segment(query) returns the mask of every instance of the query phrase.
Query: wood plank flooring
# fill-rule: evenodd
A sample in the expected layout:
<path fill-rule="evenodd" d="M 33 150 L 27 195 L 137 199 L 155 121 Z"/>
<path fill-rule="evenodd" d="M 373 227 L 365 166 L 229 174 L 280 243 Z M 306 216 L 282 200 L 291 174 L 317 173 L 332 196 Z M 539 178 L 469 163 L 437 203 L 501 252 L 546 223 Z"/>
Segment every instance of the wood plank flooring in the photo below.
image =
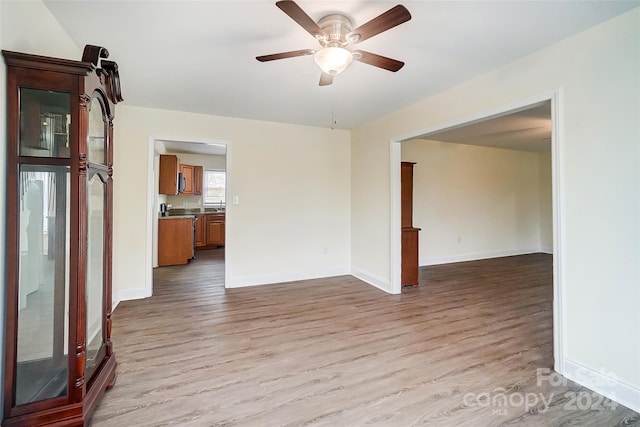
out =
<path fill-rule="evenodd" d="M 350 276 L 229 290 L 223 288 L 223 249 L 200 252 L 191 265 L 159 268 L 154 272 L 155 296 L 146 300 L 122 302 L 114 314 L 113 339 L 119 365 L 117 382 L 100 403 L 92 420 L 94 426 L 421 426 L 545 426 L 568 425 L 591 426 L 640 426 L 640 414 L 604 399 L 593 409 L 579 410 L 576 396 L 594 403 L 601 397 L 567 380 L 567 385 L 551 386 L 547 380 L 537 384 L 536 369 L 552 367 L 552 258 L 538 254 L 421 268 L 420 286 L 403 290 L 403 295 L 389 295 Z"/>

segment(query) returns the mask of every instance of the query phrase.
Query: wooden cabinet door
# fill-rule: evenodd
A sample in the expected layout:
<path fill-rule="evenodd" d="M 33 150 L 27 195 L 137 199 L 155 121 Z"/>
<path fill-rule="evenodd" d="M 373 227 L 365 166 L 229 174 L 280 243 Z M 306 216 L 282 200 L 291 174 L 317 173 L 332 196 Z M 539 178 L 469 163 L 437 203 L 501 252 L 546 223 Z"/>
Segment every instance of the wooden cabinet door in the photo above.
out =
<path fill-rule="evenodd" d="M 207 246 L 215 246 L 224 245 L 225 238 L 224 233 L 225 223 L 222 221 L 217 221 L 213 222 L 209 221 L 206 223 L 207 231 L 206 229 Z"/>
<path fill-rule="evenodd" d="M 185 179 L 185 190 L 180 194 L 189 195 L 194 194 L 194 186 L 193 188 L 194 180 L 194 166 L 190 165 L 180 165 L 180 169 Z"/>
<path fill-rule="evenodd" d="M 418 233 L 420 229 L 411 227 L 402 229 L 402 240 L 401 247 L 402 253 L 401 276 L 401 281 L 403 286 L 419 284 L 419 267 L 418 244 Z"/>
<path fill-rule="evenodd" d="M 401 275 L 402 285 L 418 285 L 419 279 L 418 235 L 420 229 L 413 227 L 412 223 L 413 209 L 413 170 L 415 162 L 401 162 L 401 209 L 402 231 L 402 244 L 401 248 L 402 260 L 402 268 Z"/>
<path fill-rule="evenodd" d="M 205 225 L 206 217 L 199 215 L 196 223 L 196 247 L 202 247 L 206 246 L 206 229 Z"/>
<path fill-rule="evenodd" d="M 176 195 L 178 192 L 178 158 L 174 155 L 160 155 L 159 172 L 159 194 Z"/>
<path fill-rule="evenodd" d="M 413 168 L 415 163 L 409 162 L 402 162 L 401 165 L 401 226 L 404 228 L 413 226 L 412 220 L 413 214 Z"/>
<path fill-rule="evenodd" d="M 158 266 L 170 265 L 187 264 L 193 256 L 193 220 L 190 218 L 168 218 L 164 219 L 160 219 L 158 225 Z"/>
<path fill-rule="evenodd" d="M 202 194 L 203 182 L 203 167 L 201 166 L 194 166 L 193 169 L 194 174 L 193 175 L 193 194 L 196 195 L 200 195 Z"/>

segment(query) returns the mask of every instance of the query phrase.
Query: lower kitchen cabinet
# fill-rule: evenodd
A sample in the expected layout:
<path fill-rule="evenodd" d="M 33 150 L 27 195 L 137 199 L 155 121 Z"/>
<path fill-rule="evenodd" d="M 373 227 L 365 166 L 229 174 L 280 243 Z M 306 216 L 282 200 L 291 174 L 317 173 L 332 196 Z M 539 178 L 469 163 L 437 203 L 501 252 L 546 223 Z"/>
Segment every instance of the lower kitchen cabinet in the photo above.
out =
<path fill-rule="evenodd" d="M 166 217 L 158 220 L 158 266 L 186 264 L 194 257 L 194 217 Z"/>
<path fill-rule="evenodd" d="M 225 215 L 206 215 L 206 246 L 223 246 L 225 243 Z"/>
<path fill-rule="evenodd" d="M 207 245 L 206 236 L 206 227 L 205 223 L 206 219 L 206 215 L 196 215 L 197 220 L 196 223 L 195 237 L 196 247 L 197 248 L 205 247 Z"/>

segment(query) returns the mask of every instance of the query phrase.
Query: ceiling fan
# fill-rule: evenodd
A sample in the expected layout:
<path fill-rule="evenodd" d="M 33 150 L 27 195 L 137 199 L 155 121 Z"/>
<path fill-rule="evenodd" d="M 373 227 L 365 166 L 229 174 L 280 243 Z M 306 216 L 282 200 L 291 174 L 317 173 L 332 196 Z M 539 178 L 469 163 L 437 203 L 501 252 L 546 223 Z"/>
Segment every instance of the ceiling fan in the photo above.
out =
<path fill-rule="evenodd" d="M 316 23 L 293 1 L 289 0 L 277 1 L 275 5 L 318 40 L 321 46 L 320 50 L 304 49 L 255 57 L 258 61 L 263 62 L 308 55 L 314 55 L 315 62 L 322 70 L 319 85 L 324 86 L 332 84 L 334 76 L 345 70 L 353 60 L 395 72 L 399 70 L 404 66 L 404 62 L 361 50 L 350 50 L 349 46 L 363 41 L 403 23 L 411 19 L 411 15 L 407 9 L 400 4 L 353 30 L 351 21 L 345 16 L 340 14 L 332 14 L 324 17 Z"/>

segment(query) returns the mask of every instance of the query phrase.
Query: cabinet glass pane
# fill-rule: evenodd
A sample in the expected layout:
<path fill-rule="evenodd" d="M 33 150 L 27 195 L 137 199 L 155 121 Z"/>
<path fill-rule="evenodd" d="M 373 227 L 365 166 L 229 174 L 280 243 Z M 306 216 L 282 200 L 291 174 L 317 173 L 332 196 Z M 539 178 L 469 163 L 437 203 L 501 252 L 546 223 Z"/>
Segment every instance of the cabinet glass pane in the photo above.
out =
<path fill-rule="evenodd" d="M 101 350 L 103 345 L 103 332 L 102 328 L 104 289 L 103 273 L 104 263 L 104 240 L 105 186 L 97 174 L 89 180 L 87 204 L 88 220 L 86 304 L 86 323 L 87 327 L 86 336 L 86 362 L 85 373 L 90 374 L 102 360 Z"/>
<path fill-rule="evenodd" d="M 70 94 L 66 93 L 26 88 L 20 88 L 20 137 L 19 152 L 21 156 L 70 158 L 69 144 L 69 133 L 71 117 L 70 108 Z"/>
<path fill-rule="evenodd" d="M 69 239 L 70 186 L 69 167 L 33 166 L 21 165 L 20 170 L 19 195 L 19 270 L 16 393 L 16 405 L 67 395 L 68 359 Z"/>
<path fill-rule="evenodd" d="M 105 164 L 105 123 L 103 120 L 102 108 L 100 103 L 97 98 L 93 97 L 89 107 L 89 118 L 87 138 L 87 158 L 90 163 Z"/>

